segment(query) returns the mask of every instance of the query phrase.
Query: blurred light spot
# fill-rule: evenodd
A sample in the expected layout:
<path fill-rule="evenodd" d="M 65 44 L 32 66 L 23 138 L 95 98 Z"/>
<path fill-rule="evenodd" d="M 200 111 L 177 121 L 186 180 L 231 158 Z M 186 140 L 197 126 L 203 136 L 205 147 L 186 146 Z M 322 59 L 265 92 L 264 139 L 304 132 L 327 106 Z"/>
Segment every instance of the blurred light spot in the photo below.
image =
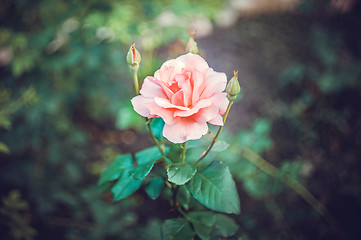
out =
<path fill-rule="evenodd" d="M 358 0 L 331 0 L 331 6 L 337 11 L 341 13 L 346 13 L 351 11 L 357 1 Z"/>
<path fill-rule="evenodd" d="M 124 226 L 128 226 L 128 227 L 136 224 L 138 220 L 138 215 L 133 212 L 131 212 L 127 213 L 124 217 L 123 215 L 122 221 L 122 223 Z"/>
<path fill-rule="evenodd" d="M 109 144 L 116 144 L 117 142 L 117 136 L 116 132 L 112 131 L 106 131 L 105 134 L 106 143 Z"/>
<path fill-rule="evenodd" d="M 282 12 L 291 10 L 295 9 L 298 5 L 300 1 L 301 0 L 231 0 L 230 3 L 231 7 L 240 13 L 250 15 L 265 13 L 274 12 Z"/>
<path fill-rule="evenodd" d="M 230 7 L 224 9 L 219 12 L 216 18 L 216 24 L 221 27 L 225 27 L 223 28 L 229 27 L 234 24 L 235 24 L 238 18 L 238 15 L 236 11 Z"/>
<path fill-rule="evenodd" d="M 304 161 L 300 170 L 300 173 L 299 171 L 300 176 L 305 177 L 309 177 L 313 171 L 314 167 L 313 164 L 307 161 Z"/>
<path fill-rule="evenodd" d="M 212 33 L 213 28 L 212 24 L 210 20 L 204 16 L 196 16 L 191 22 L 189 28 L 189 29 L 193 29 L 196 30 L 197 34 L 197 37 L 204 37 Z"/>
<path fill-rule="evenodd" d="M 0 48 L 0 67 L 1 65 L 5 65 L 7 64 L 11 61 L 13 56 L 13 52 L 11 47 L 2 47 L 4 48 Z"/>
<path fill-rule="evenodd" d="M 115 35 L 112 29 L 111 29 L 107 27 L 101 27 L 97 29 L 96 33 L 96 37 L 101 40 L 110 40 L 110 41 L 115 39 Z"/>
<path fill-rule="evenodd" d="M 121 141 L 126 144 L 129 145 L 133 144 L 135 142 L 136 138 L 136 137 L 135 133 L 129 130 L 127 130 L 121 133 Z"/>
<path fill-rule="evenodd" d="M 162 27 L 168 27 L 176 24 L 177 22 L 177 16 L 172 12 L 168 10 L 167 10 L 163 12 L 156 18 L 156 24 Z"/>
<path fill-rule="evenodd" d="M 68 19 L 63 23 L 60 31 L 64 33 L 67 33 L 68 34 L 75 31 L 76 30 L 80 27 L 80 24 L 78 20 L 77 22 L 77 20 L 73 18 L 70 18 Z"/>
<path fill-rule="evenodd" d="M 56 38 L 52 41 L 51 41 L 47 47 L 47 52 L 50 54 L 56 52 L 58 50 L 67 43 L 68 43 L 70 39 L 69 36 L 70 35 L 59 33 Z"/>

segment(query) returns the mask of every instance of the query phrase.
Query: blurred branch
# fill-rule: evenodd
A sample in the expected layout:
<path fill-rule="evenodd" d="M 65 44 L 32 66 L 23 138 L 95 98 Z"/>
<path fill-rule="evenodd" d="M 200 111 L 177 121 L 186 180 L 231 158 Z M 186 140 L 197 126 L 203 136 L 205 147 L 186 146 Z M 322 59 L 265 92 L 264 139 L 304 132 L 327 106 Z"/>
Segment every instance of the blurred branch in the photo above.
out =
<path fill-rule="evenodd" d="M 52 217 L 47 219 L 46 220 L 47 224 L 52 225 L 64 227 L 71 227 L 76 228 L 90 230 L 95 229 L 99 229 L 102 227 L 98 224 L 95 224 L 84 221 L 79 221 L 68 218 L 60 217 Z"/>
<path fill-rule="evenodd" d="M 281 171 L 273 165 L 248 148 L 242 147 L 241 154 L 242 157 L 249 161 L 256 166 L 261 170 L 266 173 L 275 178 L 279 177 L 282 182 L 288 186 L 293 190 L 300 196 L 323 217 L 326 221 L 339 236 L 343 239 L 344 234 L 339 224 L 335 218 L 323 204 L 311 193 L 299 182 L 293 178 L 289 175 L 285 173 L 280 176 L 279 172 Z"/>

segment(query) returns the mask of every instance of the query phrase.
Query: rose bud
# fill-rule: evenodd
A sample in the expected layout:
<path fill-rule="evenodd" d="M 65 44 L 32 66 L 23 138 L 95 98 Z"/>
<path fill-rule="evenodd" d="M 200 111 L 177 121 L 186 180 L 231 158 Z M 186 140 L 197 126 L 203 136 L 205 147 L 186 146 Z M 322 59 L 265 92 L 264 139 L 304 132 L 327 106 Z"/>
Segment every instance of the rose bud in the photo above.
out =
<path fill-rule="evenodd" d="M 195 31 L 190 31 L 189 33 L 190 37 L 186 48 L 186 51 L 194 54 L 198 54 L 198 47 L 196 42 L 195 41 L 193 35 L 194 37 Z"/>
<path fill-rule="evenodd" d="M 240 86 L 238 80 L 238 71 L 234 71 L 234 75 L 232 79 L 229 82 L 226 88 L 227 96 L 227 97 L 230 101 L 234 101 L 236 98 L 236 97 L 240 92 Z"/>
<path fill-rule="evenodd" d="M 129 64 L 131 69 L 135 71 L 137 70 L 141 61 L 141 56 L 139 52 L 135 47 L 135 43 L 133 42 L 127 54 L 127 59 L 126 57 L 128 64 Z"/>

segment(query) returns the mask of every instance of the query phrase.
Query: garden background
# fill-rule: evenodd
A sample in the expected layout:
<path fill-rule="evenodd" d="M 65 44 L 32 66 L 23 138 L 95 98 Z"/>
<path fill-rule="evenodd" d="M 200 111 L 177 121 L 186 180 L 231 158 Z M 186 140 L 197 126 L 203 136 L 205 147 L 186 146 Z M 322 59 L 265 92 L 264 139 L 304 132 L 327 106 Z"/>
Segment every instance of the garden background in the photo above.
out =
<path fill-rule="evenodd" d="M 111 195 L 96 184 L 100 175 L 118 153 L 132 153 L 151 145 L 142 120 L 133 110 L 129 100 L 135 95 L 132 77 L 124 58 L 133 40 L 142 55 L 139 78 L 153 74 L 165 60 L 184 54 L 190 28 L 197 30 L 195 37 L 201 54 L 216 71 L 225 72 L 229 79 L 238 68 L 243 95 L 234 105 L 221 138 L 231 144 L 226 151 L 210 154 L 209 159 L 219 159 L 228 164 L 236 181 L 241 201 L 241 214 L 231 216 L 240 227 L 232 239 L 356 239 L 361 237 L 361 176 L 360 172 L 361 142 L 361 3 L 356 0 L 253 1 L 241 0 L 220 1 L 160 0 L 104 1 L 2 0 L 0 6 L 0 239 L 160 239 L 160 229 L 164 220 L 176 216 L 165 195 L 154 201 L 147 196 L 143 188 L 128 199 L 113 203 Z M 324 204 L 337 222 L 332 226 L 295 192 L 281 181 L 285 174 L 299 181 Z M 240 154 L 240 146 L 250 148 L 279 169 L 275 176 L 270 176 Z"/>

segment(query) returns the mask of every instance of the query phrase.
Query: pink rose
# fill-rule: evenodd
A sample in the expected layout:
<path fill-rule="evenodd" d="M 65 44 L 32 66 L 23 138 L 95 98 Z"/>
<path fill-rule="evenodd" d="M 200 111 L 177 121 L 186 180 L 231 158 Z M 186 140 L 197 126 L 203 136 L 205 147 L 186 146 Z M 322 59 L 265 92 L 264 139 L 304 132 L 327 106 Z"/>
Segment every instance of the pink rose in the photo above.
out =
<path fill-rule="evenodd" d="M 177 58 L 165 62 L 160 69 L 155 72 L 154 77 L 149 76 L 145 78 L 144 82 L 140 91 L 140 95 L 135 97 L 131 101 L 135 111 L 141 115 L 148 118 L 161 117 L 165 123 L 163 134 L 165 138 L 174 143 L 182 143 L 189 140 L 199 139 L 208 132 L 207 122 L 214 125 L 223 125 L 223 121 L 222 116 L 225 112 L 228 104 L 228 100 L 224 92 L 227 80 L 225 73 L 217 72 L 210 68 L 205 60 L 197 54 L 188 53 Z"/>

